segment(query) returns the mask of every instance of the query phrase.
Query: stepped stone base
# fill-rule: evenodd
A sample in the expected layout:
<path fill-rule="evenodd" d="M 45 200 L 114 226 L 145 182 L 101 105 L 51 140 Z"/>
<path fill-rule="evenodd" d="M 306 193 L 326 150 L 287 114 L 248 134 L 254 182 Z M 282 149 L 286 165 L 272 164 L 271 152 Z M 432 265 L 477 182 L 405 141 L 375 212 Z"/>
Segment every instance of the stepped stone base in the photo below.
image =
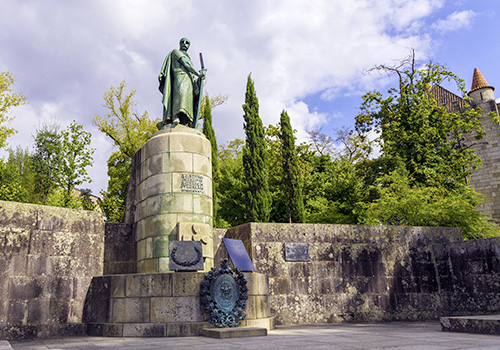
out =
<path fill-rule="evenodd" d="M 178 272 L 172 273 L 137 274 L 117 275 L 93 277 L 84 308 L 84 321 L 87 325 L 87 334 L 97 336 L 134 337 L 169 337 L 202 335 L 202 329 L 212 327 L 208 321 L 209 315 L 202 309 L 199 292 L 201 282 L 206 273 L 200 272 Z M 274 318 L 270 315 L 269 292 L 269 281 L 266 275 L 255 273 L 244 273 L 249 287 L 246 314 L 246 319 L 242 322 L 241 327 L 259 327 L 269 329 L 274 329 Z"/>
<path fill-rule="evenodd" d="M 249 337 L 262 336 L 267 336 L 267 328 L 247 327 L 239 327 L 237 328 L 205 328 L 202 332 L 203 336 L 220 339 L 233 338 Z"/>
<path fill-rule="evenodd" d="M 440 321 L 443 331 L 469 333 L 489 334 L 496 335 L 500 335 L 500 315 L 486 315 L 484 316 L 473 316 L 451 317 L 441 317 Z"/>

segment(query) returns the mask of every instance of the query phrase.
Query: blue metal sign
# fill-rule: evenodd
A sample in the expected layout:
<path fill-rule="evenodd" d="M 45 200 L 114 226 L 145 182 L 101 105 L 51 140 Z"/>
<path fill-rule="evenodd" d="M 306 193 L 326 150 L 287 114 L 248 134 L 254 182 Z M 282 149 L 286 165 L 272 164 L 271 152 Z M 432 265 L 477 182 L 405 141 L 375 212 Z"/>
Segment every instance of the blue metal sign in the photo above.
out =
<path fill-rule="evenodd" d="M 238 268 L 243 271 L 255 271 L 255 268 L 242 241 L 240 240 L 224 238 L 222 240 L 228 252 L 232 262 L 234 266 Z"/>

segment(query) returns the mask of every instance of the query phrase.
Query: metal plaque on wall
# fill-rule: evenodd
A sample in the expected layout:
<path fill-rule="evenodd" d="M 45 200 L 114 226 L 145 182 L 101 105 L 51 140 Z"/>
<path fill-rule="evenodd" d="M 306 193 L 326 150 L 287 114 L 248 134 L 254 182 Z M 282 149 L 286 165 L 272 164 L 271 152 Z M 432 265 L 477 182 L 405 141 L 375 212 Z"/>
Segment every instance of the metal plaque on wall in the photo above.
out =
<path fill-rule="evenodd" d="M 170 253 L 169 266 L 170 270 L 179 271 L 190 271 L 203 270 L 203 260 L 202 241 L 170 241 L 169 244 Z"/>
<path fill-rule="evenodd" d="M 309 243 L 285 243 L 285 261 L 296 262 L 310 261 Z"/>
<path fill-rule="evenodd" d="M 238 268 L 243 271 L 255 271 L 255 268 L 242 241 L 234 239 L 223 238 L 222 240 L 228 252 L 232 262 L 234 266 Z"/>

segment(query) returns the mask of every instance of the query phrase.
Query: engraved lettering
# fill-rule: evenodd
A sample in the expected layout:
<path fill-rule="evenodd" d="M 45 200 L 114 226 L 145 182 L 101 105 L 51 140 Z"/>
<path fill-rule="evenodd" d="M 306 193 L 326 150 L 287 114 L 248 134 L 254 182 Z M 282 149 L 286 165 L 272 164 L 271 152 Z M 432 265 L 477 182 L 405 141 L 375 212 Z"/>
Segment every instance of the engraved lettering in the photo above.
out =
<path fill-rule="evenodd" d="M 204 188 L 203 183 L 203 178 L 201 175 L 187 174 L 181 174 L 181 192 L 202 193 L 203 193 Z"/>

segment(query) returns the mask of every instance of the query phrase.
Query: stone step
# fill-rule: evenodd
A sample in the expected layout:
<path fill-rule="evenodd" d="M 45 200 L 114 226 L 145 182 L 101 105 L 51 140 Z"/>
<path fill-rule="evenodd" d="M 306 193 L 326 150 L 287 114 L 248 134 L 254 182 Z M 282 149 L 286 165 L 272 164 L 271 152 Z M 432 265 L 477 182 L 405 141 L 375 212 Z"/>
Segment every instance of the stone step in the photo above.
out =
<path fill-rule="evenodd" d="M 440 321 L 443 331 L 467 333 L 474 333 L 485 334 L 500 335 L 500 315 L 485 315 L 483 316 L 469 316 L 447 317 L 441 317 Z"/>
<path fill-rule="evenodd" d="M 120 337 L 184 337 L 199 336 L 203 335 L 204 329 L 209 329 L 214 326 L 206 322 L 181 322 L 159 323 L 148 323 L 144 322 L 138 323 L 125 323 L 121 322 L 111 323 L 91 323 L 87 324 L 87 334 L 91 336 Z M 267 330 L 275 329 L 275 317 L 246 320 L 242 321 L 241 327 L 236 327 L 231 329 L 265 329 L 267 336 Z M 244 335 L 247 336 L 257 336 L 255 335 Z M 217 335 L 216 338 L 221 338 Z"/>
<path fill-rule="evenodd" d="M 267 336 L 267 328 L 249 327 L 236 327 L 234 328 L 206 328 L 202 330 L 203 336 L 220 339 L 233 338 L 251 337 L 262 336 Z"/>

